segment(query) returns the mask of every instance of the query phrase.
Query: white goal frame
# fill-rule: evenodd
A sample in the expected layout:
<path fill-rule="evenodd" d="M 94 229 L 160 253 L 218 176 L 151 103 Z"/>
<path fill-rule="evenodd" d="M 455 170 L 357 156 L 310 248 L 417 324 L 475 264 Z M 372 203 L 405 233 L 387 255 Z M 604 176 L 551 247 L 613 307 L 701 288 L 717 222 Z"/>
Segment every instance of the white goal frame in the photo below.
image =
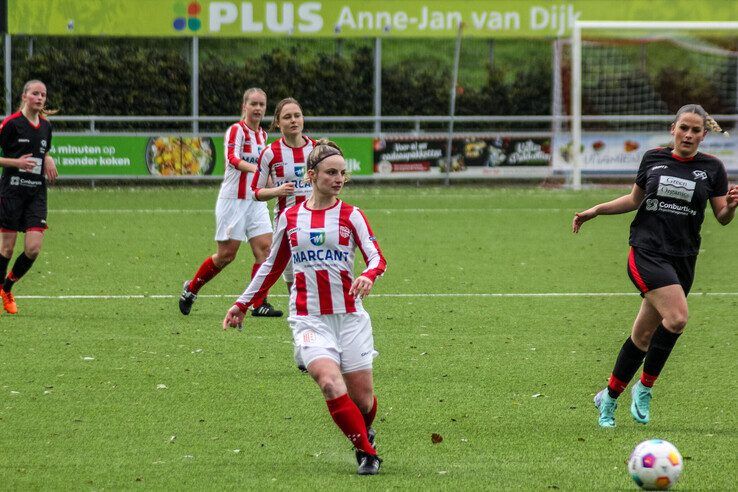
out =
<path fill-rule="evenodd" d="M 675 30 L 735 30 L 738 34 L 738 22 L 689 22 L 653 21 L 582 21 L 576 20 L 572 26 L 571 39 L 571 124 L 572 146 L 572 172 L 571 185 L 573 189 L 580 190 L 582 186 L 581 180 L 582 158 L 581 151 L 582 97 L 581 87 L 582 77 L 582 29 L 638 29 L 652 31 Z"/>

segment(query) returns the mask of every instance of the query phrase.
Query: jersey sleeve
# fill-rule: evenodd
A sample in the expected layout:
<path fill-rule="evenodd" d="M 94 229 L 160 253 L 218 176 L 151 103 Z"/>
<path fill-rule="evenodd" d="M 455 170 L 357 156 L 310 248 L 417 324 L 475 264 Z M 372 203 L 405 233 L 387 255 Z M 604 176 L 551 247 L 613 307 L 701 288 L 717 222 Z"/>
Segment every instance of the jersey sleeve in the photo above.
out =
<path fill-rule="evenodd" d="M 241 155 L 240 151 L 243 147 L 244 136 L 238 124 L 234 124 L 227 130 L 225 141 L 225 154 L 227 162 L 232 166 L 237 168 L 239 163 L 241 160 Z"/>
<path fill-rule="evenodd" d="M 717 169 L 713 180 L 711 192 L 709 198 L 724 196 L 727 194 L 729 186 L 728 178 L 726 170 L 723 164 L 720 160 L 717 160 Z"/>
<path fill-rule="evenodd" d="M 286 232 L 287 223 L 286 214 L 282 214 L 279 218 L 271 247 L 269 256 L 266 261 L 262 264 L 246 289 L 235 303 L 242 312 L 246 312 L 255 300 L 265 298 L 271 286 L 277 281 L 289 262 L 290 258 L 290 247 L 287 233 Z"/>
<path fill-rule="evenodd" d="M 258 199 L 258 194 L 259 190 L 267 186 L 270 172 L 271 163 L 274 157 L 274 153 L 269 145 L 261 153 L 258 159 L 256 172 L 252 181 L 252 191 L 255 197 Z"/>
<path fill-rule="evenodd" d="M 386 270 L 386 261 L 365 215 L 360 209 L 356 208 L 350 216 L 355 242 L 359 248 L 366 264 L 366 268 L 361 274 L 374 282 L 378 277 L 383 275 Z"/>
<path fill-rule="evenodd" d="M 645 153 L 641 161 L 637 174 L 635 182 L 641 189 L 646 189 L 647 179 L 647 173 L 650 167 L 652 160 L 652 151 L 650 151 Z"/>
<path fill-rule="evenodd" d="M 0 155 L 5 156 L 6 154 L 5 149 L 10 141 L 12 140 L 11 135 L 13 129 L 12 125 L 8 124 L 9 119 L 7 119 L 0 124 Z"/>

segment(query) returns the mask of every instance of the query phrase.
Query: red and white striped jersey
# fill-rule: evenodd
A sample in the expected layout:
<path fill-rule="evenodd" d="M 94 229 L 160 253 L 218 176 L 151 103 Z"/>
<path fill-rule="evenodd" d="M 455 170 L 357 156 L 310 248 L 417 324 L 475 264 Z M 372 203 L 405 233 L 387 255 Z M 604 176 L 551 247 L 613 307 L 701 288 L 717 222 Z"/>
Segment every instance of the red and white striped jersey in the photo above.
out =
<path fill-rule="evenodd" d="M 219 194 L 219 198 L 253 199 L 252 185 L 254 178 L 254 173 L 243 172 L 236 167 L 241 159 L 248 163 L 257 165 L 259 156 L 265 147 L 267 139 L 267 134 L 261 127 L 255 132 L 242 120 L 230 126 L 225 135 L 225 171 Z"/>
<path fill-rule="evenodd" d="M 263 298 L 291 260 L 294 272 L 294 279 L 290 299 L 290 315 L 319 315 L 349 313 L 363 311 L 361 299 L 355 298 L 348 293 L 354 279 L 353 271 L 355 250 L 358 246 L 367 266 L 361 274 L 373 281 L 385 272 L 386 263 L 366 217 L 360 209 L 339 200 L 333 207 L 321 210 L 311 210 L 303 203 L 290 207 L 279 217 L 269 257 L 261 266 L 244 293 L 235 302 L 244 313 L 254 300 Z"/>
<path fill-rule="evenodd" d="M 312 186 L 308 183 L 303 182 L 306 170 L 306 160 L 315 145 L 315 141 L 303 135 L 304 145 L 296 148 L 291 147 L 285 143 L 283 137 L 268 146 L 259 157 L 257 172 L 253 181 L 253 192 L 258 193 L 259 189 L 266 187 L 268 178 L 271 176 L 274 188 L 291 181 L 295 186 L 295 195 L 277 198 L 275 208 L 275 216 L 279 215 L 287 208 L 307 200 L 312 191 Z"/>

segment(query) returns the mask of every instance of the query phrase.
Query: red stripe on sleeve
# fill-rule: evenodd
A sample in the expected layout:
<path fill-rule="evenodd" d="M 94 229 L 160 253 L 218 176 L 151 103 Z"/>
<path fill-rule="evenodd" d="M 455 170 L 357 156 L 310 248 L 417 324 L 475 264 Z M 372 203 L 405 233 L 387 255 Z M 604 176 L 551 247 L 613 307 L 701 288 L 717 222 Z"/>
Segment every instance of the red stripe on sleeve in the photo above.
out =
<path fill-rule="evenodd" d="M 635 260 L 635 254 L 634 249 L 632 246 L 629 253 L 628 264 L 629 270 L 639 289 L 644 294 L 650 290 L 642 278 L 637 268 Z"/>
<path fill-rule="evenodd" d="M 233 125 L 229 132 L 228 143 L 227 160 L 232 166 L 237 167 L 240 161 L 240 157 L 236 155 L 236 139 L 238 131 L 238 126 Z"/>
<path fill-rule="evenodd" d="M 355 302 L 353 296 L 349 295 L 349 291 L 352 284 L 352 280 L 350 272 L 345 270 L 340 271 L 343 290 L 343 294 L 346 312 L 351 313 L 356 312 Z"/>
<path fill-rule="evenodd" d="M 296 297 L 295 306 L 297 315 L 308 315 L 307 306 L 307 293 L 305 276 L 303 272 L 295 272 L 295 281 Z"/>
<path fill-rule="evenodd" d="M 328 270 L 315 270 L 318 292 L 318 298 L 320 306 L 320 311 L 321 315 L 332 314 L 334 313 L 333 304 L 329 274 Z"/>

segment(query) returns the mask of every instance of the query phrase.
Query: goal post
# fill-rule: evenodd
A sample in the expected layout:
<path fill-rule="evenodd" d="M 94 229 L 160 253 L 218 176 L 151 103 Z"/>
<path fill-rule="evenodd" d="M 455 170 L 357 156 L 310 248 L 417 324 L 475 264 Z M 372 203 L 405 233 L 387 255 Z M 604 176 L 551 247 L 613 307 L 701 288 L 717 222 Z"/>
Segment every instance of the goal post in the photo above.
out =
<path fill-rule="evenodd" d="M 658 89 L 667 90 L 650 81 L 631 84 L 640 87 L 641 94 L 623 96 L 624 85 L 630 85 L 628 81 L 613 75 L 609 81 L 594 84 L 601 90 L 611 90 L 622 95 L 611 96 L 610 102 L 604 105 L 600 114 L 588 115 L 583 108 L 583 96 L 584 80 L 583 68 L 598 62 L 584 58 L 584 46 L 591 44 L 600 44 L 599 38 L 630 46 L 669 42 L 674 46 L 699 56 L 716 56 L 721 60 L 719 69 L 709 69 L 726 77 L 725 89 L 732 90 L 733 94 L 727 94 L 722 100 L 730 100 L 730 104 L 721 104 L 719 108 L 730 108 L 727 118 L 736 121 L 738 112 L 738 22 L 580 21 L 576 20 L 571 31 L 570 128 L 571 145 L 568 149 L 571 163 L 571 187 L 577 190 L 582 188 L 583 151 L 583 122 L 600 121 L 624 121 L 657 122 L 665 128 L 673 115 L 674 97 L 666 102 Z M 625 64 L 620 65 L 621 60 L 616 60 L 601 73 L 617 73 L 619 69 L 626 70 Z M 689 38 L 698 35 L 709 38 L 719 38 L 724 42 L 718 45 Z M 637 68 L 646 79 L 656 71 L 644 65 Z M 688 56 L 670 53 L 671 56 L 689 63 Z M 598 41 L 585 41 L 584 32 Z M 682 104 L 703 102 L 698 100 L 685 100 Z M 705 108 L 712 113 L 716 108 Z M 689 93 L 678 95 L 689 97 Z M 613 106 L 621 102 L 620 108 Z M 669 83 L 660 83 L 663 87 Z M 623 101 L 616 101 L 619 96 Z"/>

